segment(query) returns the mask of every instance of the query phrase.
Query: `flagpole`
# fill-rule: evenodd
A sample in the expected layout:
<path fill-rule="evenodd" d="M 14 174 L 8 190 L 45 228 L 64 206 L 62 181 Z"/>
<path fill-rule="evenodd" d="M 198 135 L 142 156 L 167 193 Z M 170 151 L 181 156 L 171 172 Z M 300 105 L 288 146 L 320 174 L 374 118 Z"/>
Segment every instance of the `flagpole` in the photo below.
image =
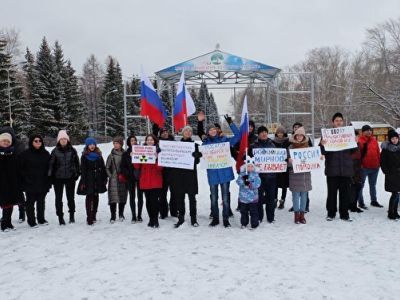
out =
<path fill-rule="evenodd" d="M 244 174 L 248 175 L 247 164 L 247 157 L 248 149 L 246 146 L 245 151 L 245 171 L 246 173 Z"/>

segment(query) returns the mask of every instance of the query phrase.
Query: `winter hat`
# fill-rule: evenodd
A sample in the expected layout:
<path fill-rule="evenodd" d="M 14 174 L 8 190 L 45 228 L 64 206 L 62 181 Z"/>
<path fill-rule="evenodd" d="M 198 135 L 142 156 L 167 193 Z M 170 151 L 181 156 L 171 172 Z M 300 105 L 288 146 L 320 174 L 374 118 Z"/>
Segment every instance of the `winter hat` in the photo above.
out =
<path fill-rule="evenodd" d="M 59 139 L 63 139 L 64 138 L 68 140 L 66 141 L 70 141 L 70 139 L 66 131 L 67 130 L 60 130 L 57 137 L 57 143 L 61 140 Z"/>
<path fill-rule="evenodd" d="M 161 127 L 159 131 L 159 135 L 160 135 L 165 132 L 168 132 L 168 129 L 164 127 L 162 129 Z"/>
<path fill-rule="evenodd" d="M 395 137 L 399 138 L 399 134 L 394 130 L 390 130 L 388 133 L 388 137 L 389 141 L 394 137 Z"/>
<path fill-rule="evenodd" d="M 0 135 L 0 140 L 8 140 L 11 144 L 12 142 L 12 138 L 11 134 L 7 133 L 3 133 L 1 134 Z"/>
<path fill-rule="evenodd" d="M 240 172 L 245 172 L 246 170 L 246 165 L 249 166 L 247 165 L 252 165 L 254 168 L 255 164 L 254 166 L 254 162 L 253 158 L 248 157 L 245 161 L 244 159 L 244 163 L 240 168 Z"/>
<path fill-rule="evenodd" d="M 295 138 L 296 135 L 304 135 L 302 136 L 306 137 L 306 135 L 304 127 L 299 127 L 295 132 L 293 136 Z"/>
<path fill-rule="evenodd" d="M 122 147 L 123 145 L 123 137 L 121 136 L 117 136 L 113 138 L 113 143 L 119 143 Z"/>
<path fill-rule="evenodd" d="M 302 127 L 303 125 L 303 124 L 299 122 L 295 122 L 292 126 L 292 129 L 294 129 L 294 127 Z"/>
<path fill-rule="evenodd" d="M 332 118 L 332 121 L 333 123 L 335 119 L 338 118 L 344 119 L 342 113 L 338 112 L 334 114 Z"/>
<path fill-rule="evenodd" d="M 253 127 L 255 130 L 255 122 L 252 120 L 249 121 L 249 126 Z"/>
<path fill-rule="evenodd" d="M 207 126 L 207 132 L 208 134 L 210 130 L 213 129 L 217 129 L 218 127 L 214 125 L 216 124 L 211 124 Z"/>
<path fill-rule="evenodd" d="M 188 126 L 183 127 L 182 132 L 183 132 L 187 130 L 191 131 L 192 133 L 193 131 L 192 127 L 187 125 Z"/>
<path fill-rule="evenodd" d="M 93 145 L 97 146 L 97 142 L 96 142 L 95 138 L 91 137 L 87 137 L 89 138 L 86 138 L 85 143 L 86 146 Z"/>
<path fill-rule="evenodd" d="M 362 130 L 361 131 L 363 132 L 368 131 L 372 131 L 372 129 L 370 125 L 364 125 L 363 127 L 362 125 Z"/>
<path fill-rule="evenodd" d="M 257 129 L 257 133 L 259 134 L 263 132 L 267 132 L 268 134 L 268 130 L 266 126 L 262 125 Z"/>
<path fill-rule="evenodd" d="M 276 130 L 276 134 L 275 132 L 276 136 L 278 133 L 281 133 L 285 135 L 286 131 L 284 127 L 283 126 L 279 126 Z"/>

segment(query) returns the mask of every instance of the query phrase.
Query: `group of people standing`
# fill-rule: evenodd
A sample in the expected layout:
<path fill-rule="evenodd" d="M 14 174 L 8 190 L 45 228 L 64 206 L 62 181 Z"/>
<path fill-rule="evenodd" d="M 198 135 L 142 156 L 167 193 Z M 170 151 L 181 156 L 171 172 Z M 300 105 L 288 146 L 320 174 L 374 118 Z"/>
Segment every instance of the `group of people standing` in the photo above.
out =
<path fill-rule="evenodd" d="M 26 151 L 11 128 L 2 128 L 0 132 L 0 205 L 3 211 L 1 222 L 1 231 L 14 229 L 11 220 L 14 205 L 20 205 L 20 218 L 22 222 L 26 211 L 27 223 L 32 227 L 49 224 L 45 218 L 45 197 L 53 185 L 56 211 L 60 225 L 65 225 L 63 206 L 64 189 L 68 203 L 69 223 L 75 223 L 75 194 L 84 195 L 88 226 L 96 223 L 100 194 L 108 192 L 108 202 L 110 209 L 110 223 L 118 221 L 125 221 L 125 208 L 128 196 L 133 224 L 142 222 L 144 197 L 149 218 L 148 227 L 159 228 L 159 218 L 164 219 L 170 215 L 178 220 L 174 227 L 180 227 L 185 221 L 185 198 L 187 193 L 189 200 L 190 222 L 193 227 L 199 226 L 197 219 L 196 196 L 199 192 L 197 166 L 202 155 L 196 142 L 193 154 L 194 166 L 192 170 L 162 167 L 156 164 L 144 164 L 132 163 L 132 147 L 139 143 L 134 134 L 128 137 L 125 150 L 123 137 L 114 137 L 112 150 L 105 161 L 94 137 L 87 137 L 80 159 L 66 131 L 62 130 L 58 133 L 56 146 L 50 153 L 45 149 L 43 139 L 38 133 L 30 137 Z M 275 223 L 275 208 L 284 209 L 287 189 L 291 190 L 295 224 L 306 224 L 305 213 L 309 211 L 309 192 L 312 188 L 311 172 L 294 173 L 289 150 L 313 146 L 301 123 L 294 123 L 290 137 L 282 126 L 277 129 L 274 138 L 270 138 L 267 127 L 260 125 L 257 130 L 254 122 L 250 121 L 248 141 L 249 146 L 247 156 L 239 157 L 239 130 L 229 116 L 224 116 L 234 135 L 229 138 L 223 133 L 219 124 L 204 125 L 204 114 L 199 113 L 197 132 L 204 145 L 229 142 L 232 156 L 238 162 L 236 170 L 239 189 L 237 210 L 241 212 L 241 224 L 244 229 L 250 224 L 251 229 L 257 228 L 264 218 L 264 204 L 267 223 Z M 348 211 L 361 213 L 366 207 L 362 191 L 365 181 L 369 181 L 371 206 L 382 207 L 377 200 L 376 183 L 380 167 L 385 175 L 385 190 L 391 193 L 387 218 L 395 220 L 400 218 L 397 211 L 400 188 L 400 149 L 399 136 L 396 131 L 390 131 L 387 141 L 380 146 L 373 136 L 371 127 L 367 125 L 361 129 L 361 137 L 356 132 L 358 148 L 331 152 L 325 150 L 326 141 L 322 139 L 320 143 L 322 157 L 325 161 L 325 172 L 327 183 L 327 221 L 333 221 L 338 210 L 340 218 L 345 221 L 351 221 Z M 230 182 L 236 178 L 233 167 L 218 169 L 207 169 L 207 175 L 210 193 L 210 227 L 220 225 L 219 198 L 219 189 L 221 190 L 222 206 L 222 219 L 224 227 L 230 227 L 229 218 L 233 215 L 231 204 Z M 257 173 L 252 158 L 254 148 L 283 148 L 288 150 L 287 171 L 282 173 Z M 153 133 L 145 136 L 144 145 L 155 146 L 158 154 L 161 150 L 159 146 L 159 140 L 176 140 L 166 129 L 153 126 Z M 193 142 L 193 130 L 189 125 L 182 129 L 181 142 Z M 343 115 L 337 112 L 332 118 L 333 128 L 343 127 Z M 282 189 L 280 200 L 278 196 L 278 189 Z M 168 189 L 171 197 L 168 202 Z M 337 204 L 339 198 L 339 210 Z"/>

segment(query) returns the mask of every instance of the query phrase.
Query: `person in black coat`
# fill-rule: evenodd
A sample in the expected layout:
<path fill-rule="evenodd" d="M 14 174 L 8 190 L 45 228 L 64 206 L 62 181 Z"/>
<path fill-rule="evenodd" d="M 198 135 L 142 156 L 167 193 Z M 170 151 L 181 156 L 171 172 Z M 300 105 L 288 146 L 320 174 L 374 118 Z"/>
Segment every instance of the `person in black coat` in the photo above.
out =
<path fill-rule="evenodd" d="M 20 184 L 20 179 L 18 174 L 17 155 L 16 155 L 11 134 L 5 132 L 5 133 L 0 134 L 0 207 L 2 208 L 1 231 L 7 231 L 14 228 L 11 222 L 11 218 L 13 209 L 13 206 L 23 202 L 23 195 Z"/>
<path fill-rule="evenodd" d="M 165 219 L 168 215 L 168 207 L 171 217 L 178 217 L 177 201 L 175 196 L 171 189 L 170 174 L 171 168 L 164 167 L 162 171 L 163 175 L 163 187 L 161 192 L 160 201 L 160 215 L 161 219 Z M 174 136 L 165 128 L 159 128 L 156 123 L 153 126 L 153 134 L 155 135 L 159 134 L 159 140 L 171 141 L 175 140 Z M 169 189 L 170 191 L 170 199 L 168 203 L 167 194 Z"/>
<path fill-rule="evenodd" d="M 281 188 L 282 190 L 281 199 L 279 200 L 279 204 L 278 209 L 283 209 L 287 193 L 287 189 L 289 186 L 289 169 L 287 169 L 287 171 L 282 173 L 278 173 L 277 176 L 277 184 L 275 198 L 277 202 L 278 198 L 278 189 Z M 287 149 L 290 145 L 289 139 L 286 132 L 285 128 L 283 126 L 279 126 L 275 132 L 275 136 L 273 142 L 276 148 Z"/>
<path fill-rule="evenodd" d="M 45 198 L 51 186 L 50 180 L 48 176 L 48 171 L 50 159 L 50 153 L 45 149 L 42 136 L 37 134 L 30 137 L 29 142 L 29 148 L 22 153 L 19 158 L 19 168 L 21 176 L 21 183 L 22 189 L 26 194 L 26 212 L 28 225 L 32 227 L 37 227 L 36 219 L 40 225 L 47 225 L 48 223 L 45 219 Z M 35 216 L 35 202 L 36 203 L 37 219 Z"/>
<path fill-rule="evenodd" d="M 97 146 L 96 140 L 89 136 L 85 141 L 85 147 L 81 157 L 81 178 L 78 187 L 77 195 L 86 195 L 85 203 L 87 216 L 87 225 L 93 225 L 96 221 L 96 217 L 99 201 L 99 194 L 106 192 L 107 176 L 104 160 L 100 150 Z"/>
<path fill-rule="evenodd" d="M 72 146 L 65 130 L 60 130 L 57 139 L 57 144 L 51 153 L 51 157 L 48 175 L 50 176 L 54 186 L 55 194 L 55 203 L 57 216 L 58 216 L 60 225 L 66 225 L 63 216 L 63 204 L 62 200 L 64 187 L 65 187 L 69 211 L 69 223 L 75 223 L 74 213 L 75 215 L 75 188 L 76 180 L 79 178 L 80 174 L 79 158 L 76 150 Z"/>
<path fill-rule="evenodd" d="M 192 226 L 196 227 L 199 225 L 197 221 L 196 194 L 198 194 L 198 183 L 197 170 L 196 166 L 200 161 L 201 154 L 199 151 L 199 147 L 197 143 L 195 145 L 195 152 L 192 154 L 194 158 L 194 166 L 193 170 L 186 169 L 172 168 L 170 169 L 170 173 L 171 191 L 175 196 L 177 201 L 178 211 L 178 221 L 175 225 L 176 229 L 184 223 L 185 211 L 185 195 L 188 194 L 189 200 L 191 223 Z M 192 139 L 193 130 L 189 125 L 183 128 L 182 132 L 183 138 L 182 136 L 181 142 L 190 142 L 195 143 Z"/>
<path fill-rule="evenodd" d="M 399 136 L 397 132 L 391 129 L 388 134 L 388 141 L 382 143 L 381 146 L 382 150 L 381 155 L 381 166 L 382 170 L 385 175 L 385 191 L 392 193 L 389 203 L 388 218 L 393 220 L 400 219 L 400 215 L 398 213 L 398 206 L 400 194 L 400 147 Z"/>
<path fill-rule="evenodd" d="M 5 127 L 0 128 L 0 134 L 4 133 L 8 133 L 12 136 L 14 151 L 17 157 L 23 152 L 26 150 L 25 143 L 19 139 L 17 137 L 13 128 L 8 126 L 3 126 Z M 22 202 L 18 204 L 19 210 L 19 223 L 21 223 L 25 221 L 25 198 L 23 192 L 20 193 L 22 194 L 18 197 L 22 197 L 23 201 Z"/>
<path fill-rule="evenodd" d="M 139 144 L 135 135 L 130 135 L 126 141 L 128 149 L 123 153 L 122 157 L 121 166 L 121 171 L 127 180 L 127 184 L 129 194 L 131 211 L 132 215 L 131 223 L 141 222 L 143 221 L 142 217 L 143 201 L 143 191 L 139 188 L 140 168 L 140 164 L 133 164 L 131 155 L 132 151 L 132 146 Z M 136 215 L 136 203 L 135 198 L 137 193 L 138 201 L 138 210 Z"/>

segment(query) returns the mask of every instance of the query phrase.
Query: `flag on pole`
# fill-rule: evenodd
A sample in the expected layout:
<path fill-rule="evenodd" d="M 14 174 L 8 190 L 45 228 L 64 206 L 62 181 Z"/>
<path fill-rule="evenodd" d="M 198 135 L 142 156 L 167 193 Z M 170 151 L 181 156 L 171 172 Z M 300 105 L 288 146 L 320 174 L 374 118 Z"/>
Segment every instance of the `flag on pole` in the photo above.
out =
<path fill-rule="evenodd" d="M 237 171 L 239 172 L 240 168 L 244 163 L 244 161 L 247 155 L 247 151 L 249 146 L 248 144 L 249 128 L 249 121 L 247 105 L 247 96 L 245 96 L 243 104 L 241 119 L 240 130 L 239 128 L 240 134 L 240 142 L 239 153 L 237 157 L 236 166 Z"/>
<path fill-rule="evenodd" d="M 186 87 L 185 82 L 184 75 L 184 71 L 182 71 L 181 77 L 178 85 L 177 94 L 174 105 L 174 117 L 173 115 L 175 133 L 181 129 L 188 124 L 188 117 L 196 112 L 196 109 L 192 98 Z"/>
<path fill-rule="evenodd" d="M 163 127 L 166 119 L 167 115 L 166 111 L 160 98 L 149 79 L 145 74 L 143 68 L 141 70 L 141 115 L 146 116 L 160 127 Z"/>

